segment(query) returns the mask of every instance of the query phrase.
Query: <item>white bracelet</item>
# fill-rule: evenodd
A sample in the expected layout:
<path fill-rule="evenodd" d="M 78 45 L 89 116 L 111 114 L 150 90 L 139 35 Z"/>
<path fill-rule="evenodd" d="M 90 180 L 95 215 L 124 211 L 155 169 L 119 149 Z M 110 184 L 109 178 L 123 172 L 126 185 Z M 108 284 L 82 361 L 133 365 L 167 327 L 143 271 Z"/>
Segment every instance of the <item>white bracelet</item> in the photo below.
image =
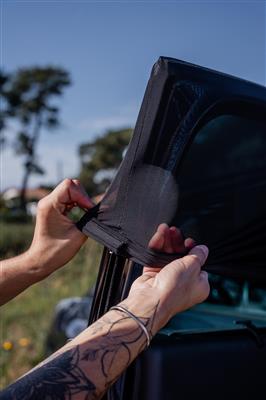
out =
<path fill-rule="evenodd" d="M 125 308 L 121 306 L 114 306 L 109 309 L 111 310 L 116 310 L 121 311 L 125 313 L 130 317 L 137 322 L 137 323 L 141 328 L 143 331 L 145 335 L 147 340 L 147 344 L 146 348 L 149 347 L 151 339 L 151 336 L 150 336 L 146 327 L 141 320 L 128 310 Z"/>

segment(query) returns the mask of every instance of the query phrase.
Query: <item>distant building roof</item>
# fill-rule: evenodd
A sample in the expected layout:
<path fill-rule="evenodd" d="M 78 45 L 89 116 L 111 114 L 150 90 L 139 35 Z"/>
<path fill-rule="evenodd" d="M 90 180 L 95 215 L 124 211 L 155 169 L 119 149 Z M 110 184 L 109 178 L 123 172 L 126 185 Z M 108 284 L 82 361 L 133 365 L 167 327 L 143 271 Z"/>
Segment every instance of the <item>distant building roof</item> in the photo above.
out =
<path fill-rule="evenodd" d="M 27 189 L 25 195 L 27 201 L 38 201 L 50 193 L 50 190 L 42 188 L 37 188 L 33 189 Z M 2 193 L 2 199 L 6 201 L 14 199 L 19 197 L 21 192 L 21 190 L 16 188 L 9 188 Z"/>
<path fill-rule="evenodd" d="M 25 195 L 27 200 L 32 200 L 34 199 L 39 200 L 46 196 L 47 195 L 52 191 L 47 189 L 41 188 L 37 188 L 35 189 L 27 189 L 26 193 Z"/>

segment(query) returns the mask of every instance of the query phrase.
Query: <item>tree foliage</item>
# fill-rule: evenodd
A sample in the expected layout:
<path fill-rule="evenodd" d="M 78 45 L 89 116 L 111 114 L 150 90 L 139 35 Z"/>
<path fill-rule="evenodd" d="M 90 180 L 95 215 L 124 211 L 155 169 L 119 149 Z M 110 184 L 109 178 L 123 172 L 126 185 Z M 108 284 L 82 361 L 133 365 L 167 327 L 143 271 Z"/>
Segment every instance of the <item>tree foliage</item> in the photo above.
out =
<path fill-rule="evenodd" d="M 25 193 L 28 183 L 29 178 L 31 174 L 44 174 L 44 169 L 38 164 L 37 154 L 36 150 L 40 135 L 42 129 L 52 130 L 59 125 L 59 108 L 50 101 L 62 95 L 64 88 L 70 84 L 70 78 L 68 72 L 61 68 L 49 66 L 47 67 L 37 67 L 20 69 L 10 76 L 8 80 L 4 82 L 5 84 L 4 96 L 7 107 L 7 115 L 16 119 L 19 123 L 20 127 L 15 145 L 15 150 L 17 154 L 24 156 L 24 172 L 21 195 L 21 207 L 25 209 Z"/>
<path fill-rule="evenodd" d="M 82 144 L 79 148 L 79 153 L 81 161 L 81 169 L 79 177 L 82 183 L 90 195 L 96 195 L 105 191 L 112 179 L 123 158 L 124 153 L 132 134 L 132 129 L 129 128 L 115 131 L 111 130 L 106 132 L 106 134 L 88 143 Z"/>
<path fill-rule="evenodd" d="M 2 71 L 0 71 L 0 145 L 3 145 L 5 141 L 4 134 L 4 130 L 6 126 L 6 121 L 9 116 L 6 98 L 6 88 L 8 84 L 9 80 L 9 76 Z"/>

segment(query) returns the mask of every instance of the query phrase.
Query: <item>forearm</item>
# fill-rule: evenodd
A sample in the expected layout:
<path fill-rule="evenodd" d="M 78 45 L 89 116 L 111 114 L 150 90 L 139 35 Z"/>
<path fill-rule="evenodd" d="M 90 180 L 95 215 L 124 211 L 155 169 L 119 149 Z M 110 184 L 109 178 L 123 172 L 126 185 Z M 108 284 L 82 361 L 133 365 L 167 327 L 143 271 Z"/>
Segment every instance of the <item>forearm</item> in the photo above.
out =
<path fill-rule="evenodd" d="M 33 284 L 43 279 L 43 274 L 41 270 L 38 266 L 37 260 L 35 260 L 30 256 L 29 252 L 26 252 L 16 257 L 1 261 L 0 262 L 0 305 L 4 304 L 16 296 L 23 291 L 28 287 Z"/>
<path fill-rule="evenodd" d="M 60 393 L 60 398 L 71 399 L 99 399 L 124 370 L 146 346 L 146 337 L 143 331 L 135 321 L 124 313 L 116 310 L 111 310 L 104 316 L 65 346 L 54 355 L 8 388 L 2 394 L 1 399 L 21 399 L 21 393 L 27 393 L 29 398 L 45 399 L 50 398 L 57 398 L 55 393 Z M 140 318 L 150 332 L 154 333 L 159 328 L 158 323 L 159 318 L 156 318 L 156 326 L 154 326 L 154 319 L 156 315 L 157 306 L 156 301 L 152 300 L 147 304 L 126 299 L 122 304 Z"/>

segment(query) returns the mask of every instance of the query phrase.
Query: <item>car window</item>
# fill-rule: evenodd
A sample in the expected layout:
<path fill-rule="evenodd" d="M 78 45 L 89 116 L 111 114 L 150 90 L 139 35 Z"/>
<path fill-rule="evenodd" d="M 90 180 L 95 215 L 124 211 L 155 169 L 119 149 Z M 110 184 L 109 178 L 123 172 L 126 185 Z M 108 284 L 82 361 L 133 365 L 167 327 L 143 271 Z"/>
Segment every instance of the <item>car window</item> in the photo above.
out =
<path fill-rule="evenodd" d="M 208 122 L 196 135 L 184 159 L 180 170 L 178 179 L 180 195 L 179 202 L 180 217 L 187 220 L 184 225 L 193 224 L 191 216 L 198 217 L 198 226 L 201 232 L 201 238 L 207 238 L 210 243 L 223 236 L 226 231 L 234 231 L 247 225 L 259 216 L 265 215 L 266 185 L 266 122 L 233 115 L 221 115 Z M 204 225 L 200 226 L 201 218 L 204 218 Z M 211 223 L 213 219 L 215 215 L 215 225 Z M 197 226 L 194 226 L 195 234 L 197 234 Z M 218 224 L 218 229 L 213 229 Z M 208 233 L 211 228 L 211 234 Z"/>
<path fill-rule="evenodd" d="M 170 324 L 170 330 L 203 329 L 235 329 L 241 327 L 241 321 L 250 319 L 258 326 L 266 326 L 266 280 L 254 279 L 254 271 L 257 267 L 266 276 L 266 243 L 265 238 L 266 218 L 266 125 L 264 120 L 247 115 L 243 116 L 228 113 L 214 117 L 202 126 L 196 134 L 183 160 L 179 174 L 179 215 L 175 225 L 180 226 L 186 236 L 192 236 L 199 242 L 208 244 L 210 248 L 210 269 L 220 274 L 210 274 L 211 291 L 208 300 L 203 304 L 179 316 L 176 316 Z M 231 278 L 227 276 L 229 265 Z M 234 279 L 234 266 L 236 274 Z"/>
<path fill-rule="evenodd" d="M 247 277 L 257 274 L 266 275 L 265 263 L 266 255 L 266 126 L 264 119 L 228 114 L 217 116 L 210 120 L 198 131 L 185 155 L 178 174 L 179 208 L 175 224 L 181 228 L 185 236 L 191 236 L 198 242 L 205 243 L 210 247 L 211 251 L 208 263 L 209 271 L 215 273 L 224 273 L 228 276 Z"/>

